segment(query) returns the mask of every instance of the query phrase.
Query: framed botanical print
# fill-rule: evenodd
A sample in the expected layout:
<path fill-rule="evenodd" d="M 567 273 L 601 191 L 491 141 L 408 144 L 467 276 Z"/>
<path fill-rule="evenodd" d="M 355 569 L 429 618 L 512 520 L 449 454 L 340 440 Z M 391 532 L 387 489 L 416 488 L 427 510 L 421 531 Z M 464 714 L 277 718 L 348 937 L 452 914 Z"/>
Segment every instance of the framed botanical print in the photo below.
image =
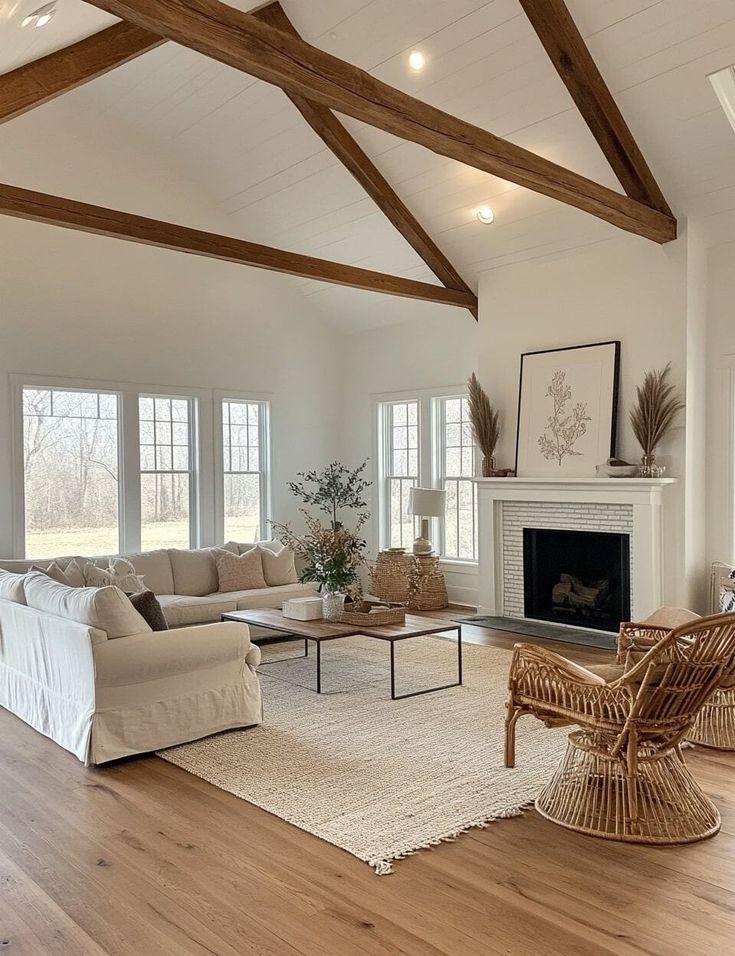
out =
<path fill-rule="evenodd" d="M 595 466 L 614 456 L 616 428 L 620 350 L 620 341 L 613 341 L 559 349 L 524 353 L 521 357 L 519 405 L 516 457 L 516 474 L 520 477 L 586 477 L 595 475 Z"/>

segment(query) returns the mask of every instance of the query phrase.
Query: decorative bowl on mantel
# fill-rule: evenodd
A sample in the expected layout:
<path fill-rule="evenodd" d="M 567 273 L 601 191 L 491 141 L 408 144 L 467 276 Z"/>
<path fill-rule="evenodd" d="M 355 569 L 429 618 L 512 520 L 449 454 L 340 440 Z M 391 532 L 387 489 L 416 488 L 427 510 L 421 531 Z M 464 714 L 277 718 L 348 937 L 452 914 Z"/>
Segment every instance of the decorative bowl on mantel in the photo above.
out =
<path fill-rule="evenodd" d="M 598 477 L 614 478 L 628 478 L 637 477 L 639 470 L 639 466 L 635 464 L 631 464 L 622 460 L 610 458 L 604 464 L 596 465 L 596 472 Z"/>

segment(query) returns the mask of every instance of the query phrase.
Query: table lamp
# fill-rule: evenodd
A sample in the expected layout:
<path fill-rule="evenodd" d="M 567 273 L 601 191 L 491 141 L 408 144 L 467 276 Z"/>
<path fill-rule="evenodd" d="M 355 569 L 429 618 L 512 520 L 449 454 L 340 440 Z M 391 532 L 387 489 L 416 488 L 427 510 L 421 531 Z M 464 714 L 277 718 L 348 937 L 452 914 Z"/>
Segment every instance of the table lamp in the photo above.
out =
<path fill-rule="evenodd" d="M 421 518 L 421 529 L 420 534 L 415 540 L 413 546 L 413 553 L 417 555 L 429 555 L 433 553 L 433 545 L 429 538 L 429 519 L 435 517 L 443 517 L 445 509 L 446 491 L 444 490 L 411 487 L 410 493 L 408 513 Z"/>

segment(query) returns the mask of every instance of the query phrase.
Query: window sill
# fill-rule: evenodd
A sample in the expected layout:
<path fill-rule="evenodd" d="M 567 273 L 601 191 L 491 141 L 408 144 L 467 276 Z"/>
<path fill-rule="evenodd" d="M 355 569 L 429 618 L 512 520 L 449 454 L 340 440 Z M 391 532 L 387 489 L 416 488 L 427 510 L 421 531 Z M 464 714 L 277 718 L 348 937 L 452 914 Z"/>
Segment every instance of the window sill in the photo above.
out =
<path fill-rule="evenodd" d="M 475 560 L 466 560 L 440 557 L 440 566 L 442 570 L 454 573 L 471 574 L 476 575 L 479 570 L 479 562 Z"/>

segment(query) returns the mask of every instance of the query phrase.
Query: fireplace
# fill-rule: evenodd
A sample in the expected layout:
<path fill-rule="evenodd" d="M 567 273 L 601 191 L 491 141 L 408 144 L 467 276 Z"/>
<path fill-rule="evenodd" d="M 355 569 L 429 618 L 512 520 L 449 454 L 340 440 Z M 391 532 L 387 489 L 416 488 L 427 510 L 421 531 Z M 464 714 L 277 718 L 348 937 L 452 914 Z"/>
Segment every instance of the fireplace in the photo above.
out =
<path fill-rule="evenodd" d="M 525 527 L 523 531 L 524 617 L 616 633 L 621 621 L 630 620 L 630 539 L 629 534 Z"/>

